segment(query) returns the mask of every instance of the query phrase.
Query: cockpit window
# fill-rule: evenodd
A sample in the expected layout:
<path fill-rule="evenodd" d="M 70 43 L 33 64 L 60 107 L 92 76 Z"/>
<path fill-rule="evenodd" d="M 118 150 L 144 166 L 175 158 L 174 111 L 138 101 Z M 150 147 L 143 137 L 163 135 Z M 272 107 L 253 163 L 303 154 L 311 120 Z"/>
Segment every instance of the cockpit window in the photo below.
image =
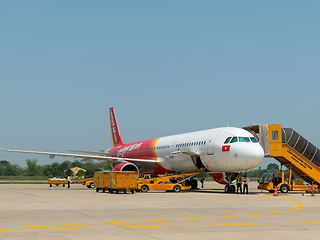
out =
<path fill-rule="evenodd" d="M 230 143 L 241 142 L 251 142 L 256 143 L 259 141 L 254 137 L 229 137 L 225 140 L 224 144 Z"/>
<path fill-rule="evenodd" d="M 228 137 L 225 141 L 224 144 L 229 143 L 232 137 Z"/>
<path fill-rule="evenodd" d="M 237 137 L 233 137 L 230 143 L 233 143 L 238 141 Z"/>
<path fill-rule="evenodd" d="M 250 141 L 249 137 L 239 137 L 239 142 L 250 142 Z"/>

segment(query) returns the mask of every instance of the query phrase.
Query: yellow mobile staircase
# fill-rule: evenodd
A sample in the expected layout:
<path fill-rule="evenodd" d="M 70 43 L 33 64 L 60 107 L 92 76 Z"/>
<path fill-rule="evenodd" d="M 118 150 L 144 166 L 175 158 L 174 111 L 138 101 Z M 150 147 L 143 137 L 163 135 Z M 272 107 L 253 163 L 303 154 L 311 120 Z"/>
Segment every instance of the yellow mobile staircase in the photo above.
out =
<path fill-rule="evenodd" d="M 320 182 L 320 149 L 319 149 L 291 128 L 282 128 L 280 124 L 259 124 L 257 125 L 251 125 L 243 128 L 251 132 L 256 135 L 258 135 L 259 141 L 265 152 L 265 157 L 272 157 L 279 161 L 284 166 L 291 170 L 308 183 L 319 184 Z"/>

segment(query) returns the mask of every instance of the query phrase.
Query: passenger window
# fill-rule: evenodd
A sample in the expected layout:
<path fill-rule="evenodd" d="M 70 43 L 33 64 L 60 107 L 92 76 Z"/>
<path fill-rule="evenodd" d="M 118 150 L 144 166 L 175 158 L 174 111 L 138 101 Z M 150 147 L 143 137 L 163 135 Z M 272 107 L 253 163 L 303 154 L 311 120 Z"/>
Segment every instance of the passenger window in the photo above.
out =
<path fill-rule="evenodd" d="M 224 144 L 229 143 L 231 139 L 231 137 L 229 137 L 225 140 Z"/>
<path fill-rule="evenodd" d="M 238 141 L 237 137 L 233 137 L 230 143 L 238 142 Z"/>
<path fill-rule="evenodd" d="M 278 140 L 278 131 L 272 131 L 272 140 Z"/>

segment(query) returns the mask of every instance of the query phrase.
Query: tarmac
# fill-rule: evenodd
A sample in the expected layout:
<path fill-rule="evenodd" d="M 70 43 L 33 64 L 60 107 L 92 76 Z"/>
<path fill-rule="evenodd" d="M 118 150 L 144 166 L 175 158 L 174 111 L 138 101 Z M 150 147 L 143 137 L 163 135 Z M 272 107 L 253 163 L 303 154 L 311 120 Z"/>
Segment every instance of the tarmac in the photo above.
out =
<path fill-rule="evenodd" d="M 0 184 L 0 239 L 74 240 L 93 239 L 97 240 L 104 239 L 137 239 L 141 240 L 150 239 L 173 239 L 177 240 L 202 239 L 247 239 L 318 239 L 320 232 L 320 195 L 313 196 L 299 193 L 273 195 L 268 192 L 257 190 L 257 182 L 249 182 L 249 194 L 227 194 L 223 192 L 223 186 L 213 182 L 205 182 L 205 188 L 192 191 L 183 191 L 179 193 L 158 191 L 144 193 L 124 194 L 97 193 L 94 189 L 89 189 L 79 184 L 72 184 L 70 189 L 60 186 L 50 187 L 46 184 Z"/>

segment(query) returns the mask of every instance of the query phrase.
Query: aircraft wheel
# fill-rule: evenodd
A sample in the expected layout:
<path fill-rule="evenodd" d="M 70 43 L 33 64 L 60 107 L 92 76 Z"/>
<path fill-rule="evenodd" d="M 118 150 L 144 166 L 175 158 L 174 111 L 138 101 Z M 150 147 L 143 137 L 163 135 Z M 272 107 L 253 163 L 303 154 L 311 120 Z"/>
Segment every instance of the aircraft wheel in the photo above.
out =
<path fill-rule="evenodd" d="M 233 185 L 231 185 L 231 192 L 234 193 L 235 193 L 235 186 Z"/>
<path fill-rule="evenodd" d="M 198 181 L 196 179 L 192 179 L 191 182 L 191 189 L 197 189 L 198 187 Z"/>
<path fill-rule="evenodd" d="M 176 192 L 180 192 L 181 188 L 179 185 L 175 185 L 173 188 L 173 191 Z"/>
<path fill-rule="evenodd" d="M 226 184 L 224 189 L 225 193 L 228 193 L 229 191 L 229 186 L 227 185 Z"/>
<path fill-rule="evenodd" d="M 288 193 L 289 189 L 288 185 L 284 184 L 282 185 L 281 185 L 280 189 L 281 193 Z"/>
<path fill-rule="evenodd" d="M 144 186 L 141 186 L 141 192 L 147 192 L 149 189 L 150 188 L 146 185 L 142 185 Z"/>

